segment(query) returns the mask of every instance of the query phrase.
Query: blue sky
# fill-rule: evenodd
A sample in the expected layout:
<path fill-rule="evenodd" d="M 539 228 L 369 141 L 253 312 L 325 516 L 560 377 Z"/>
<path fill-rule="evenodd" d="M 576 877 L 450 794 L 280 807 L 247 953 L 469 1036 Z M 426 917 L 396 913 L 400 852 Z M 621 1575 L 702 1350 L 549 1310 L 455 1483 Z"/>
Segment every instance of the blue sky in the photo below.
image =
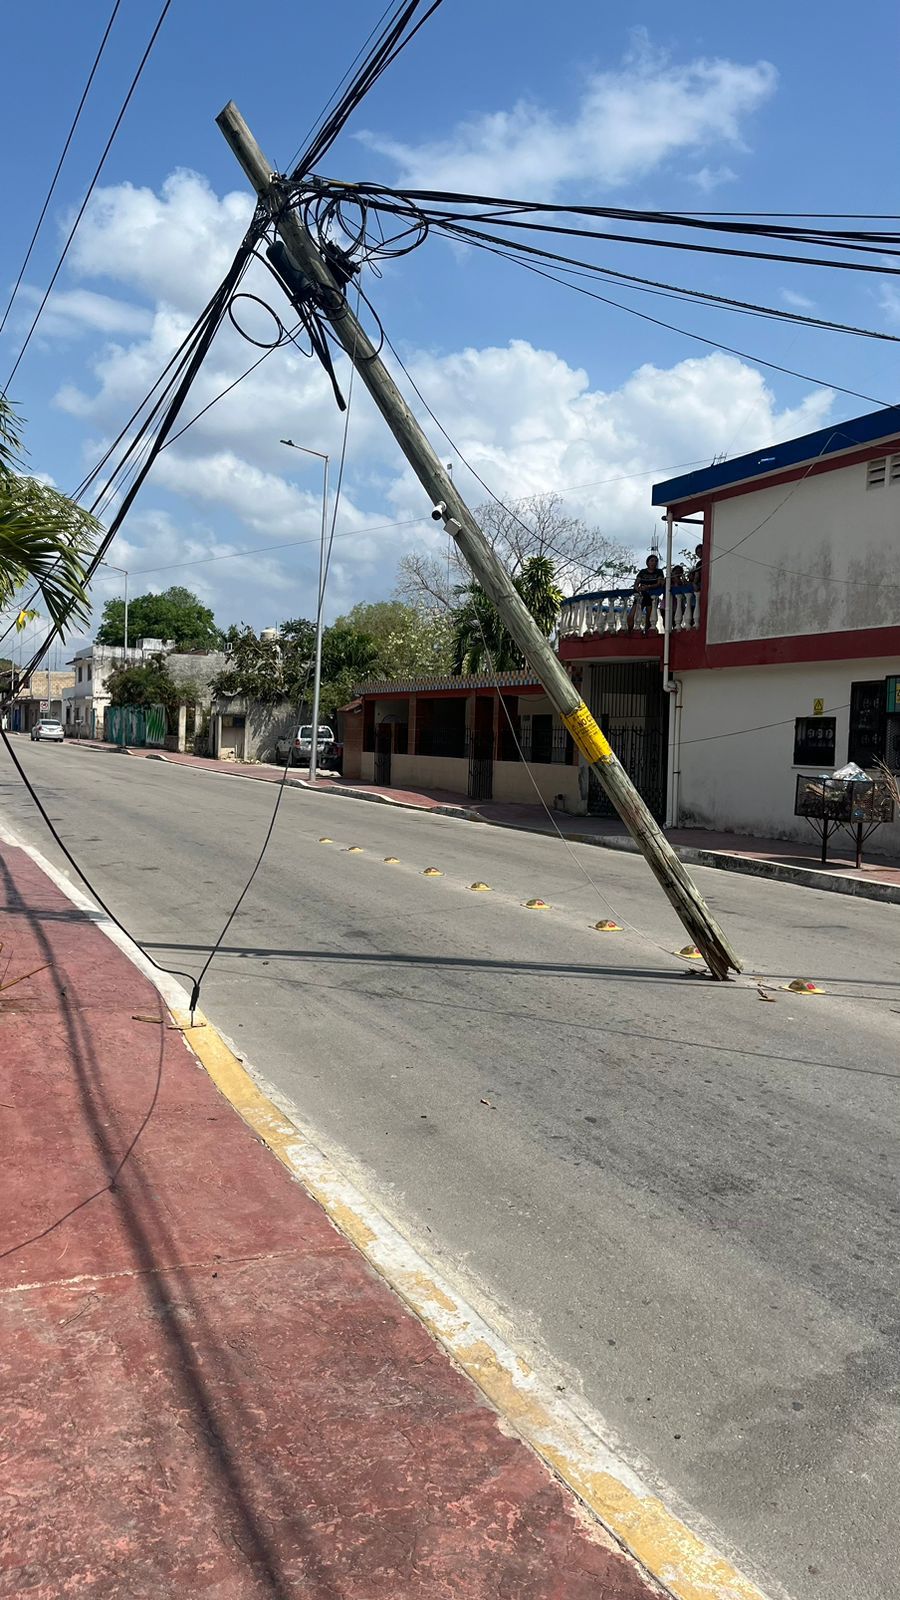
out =
<path fill-rule="evenodd" d="M 896 10 L 885 3 L 866 6 L 864 28 L 848 28 L 846 8 L 759 3 L 750 8 L 703 4 L 606 6 L 575 0 L 549 7 L 522 0 L 448 0 L 362 107 L 324 164 L 329 175 L 479 188 L 540 198 L 678 209 L 892 212 L 897 206 Z M 12 393 L 26 417 L 33 468 L 71 488 L 144 394 L 229 261 L 250 208 L 247 188 L 213 121 L 232 95 L 276 165 L 285 165 L 383 7 L 383 0 L 347 0 L 340 10 L 220 0 L 214 8 L 175 0 L 40 329 L 17 374 Z M 871 409 L 870 404 L 744 362 L 437 239 L 365 285 L 430 403 L 490 485 L 506 496 L 558 489 L 568 509 L 639 549 L 651 537 L 650 476 Z M 322 375 L 312 364 L 280 351 L 170 452 L 146 486 L 110 558 L 131 570 L 133 591 L 186 581 L 214 605 L 219 619 L 261 625 L 311 611 L 316 547 L 264 548 L 317 534 L 318 466 L 278 446 L 282 434 L 335 454 L 341 426 Z M 109 0 L 84 0 L 72 7 L 16 7 L 5 20 L 5 120 L 20 141 L 6 165 L 0 276 L 5 302 L 110 7 Z M 440 543 L 419 490 L 362 395 L 354 403 L 329 612 L 390 594 L 398 555 Z M 900 293 L 887 278 L 731 261 L 610 243 L 603 259 L 621 269 L 780 306 L 809 302 L 816 314 L 900 333 Z M 613 290 L 614 298 L 747 352 L 892 403 L 898 396 L 895 348 Z M 156 16 L 157 0 L 125 0 L 0 353 L 3 381 Z M 189 415 L 254 359 L 252 348 L 226 333 L 199 382 Z M 97 600 L 117 590 L 116 574 L 102 575 Z"/>

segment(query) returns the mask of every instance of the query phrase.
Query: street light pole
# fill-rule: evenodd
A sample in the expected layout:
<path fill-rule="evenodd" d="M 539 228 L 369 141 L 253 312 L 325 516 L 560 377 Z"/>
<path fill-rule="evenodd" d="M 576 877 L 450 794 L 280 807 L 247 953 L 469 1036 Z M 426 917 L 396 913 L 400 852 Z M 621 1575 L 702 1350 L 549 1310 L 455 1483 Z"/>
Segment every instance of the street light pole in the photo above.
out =
<path fill-rule="evenodd" d="M 318 594 L 315 647 L 312 716 L 312 729 L 309 771 L 309 783 L 315 783 L 317 774 L 319 714 L 320 700 L 325 586 L 326 579 L 325 564 L 328 492 L 329 455 L 297 444 L 292 439 L 281 439 L 280 443 L 316 457 L 323 462 L 323 479 Z"/>
<path fill-rule="evenodd" d="M 129 575 L 127 570 L 106 561 L 98 563 L 110 570 L 115 570 L 124 576 L 124 631 L 123 660 L 127 659 L 129 607 L 128 584 Z"/>

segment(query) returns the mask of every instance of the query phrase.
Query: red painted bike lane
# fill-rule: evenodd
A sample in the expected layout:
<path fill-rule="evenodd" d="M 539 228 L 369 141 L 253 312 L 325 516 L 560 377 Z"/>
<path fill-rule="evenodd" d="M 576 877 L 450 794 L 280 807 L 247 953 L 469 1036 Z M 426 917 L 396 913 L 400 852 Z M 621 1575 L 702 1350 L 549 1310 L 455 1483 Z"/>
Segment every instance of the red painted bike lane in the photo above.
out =
<path fill-rule="evenodd" d="M 5 1134 L 0 1199 L 0 1420 L 3 1466 L 0 1488 L 0 1596 L 32 1600 L 209 1596 L 211 1600 L 469 1600 L 648 1600 L 659 1593 L 503 1422 L 419 1323 L 221 1097 L 177 1031 L 153 986 L 21 851 L 0 846 L 0 1110 Z"/>

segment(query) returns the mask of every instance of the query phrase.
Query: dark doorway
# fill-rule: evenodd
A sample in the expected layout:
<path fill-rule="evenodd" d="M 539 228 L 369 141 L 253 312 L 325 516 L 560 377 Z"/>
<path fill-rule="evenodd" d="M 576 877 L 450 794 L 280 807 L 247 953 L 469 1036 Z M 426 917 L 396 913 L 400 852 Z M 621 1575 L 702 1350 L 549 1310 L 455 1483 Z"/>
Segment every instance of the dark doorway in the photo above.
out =
<path fill-rule="evenodd" d="M 391 765 L 393 730 L 392 724 L 382 723 L 376 728 L 376 741 L 374 765 L 374 780 L 377 785 L 389 786 L 391 782 Z"/>
<path fill-rule="evenodd" d="M 494 728 L 494 699 L 482 696 L 475 699 L 473 724 L 467 741 L 469 761 L 468 797 L 479 800 L 492 799 L 493 786 Z"/>

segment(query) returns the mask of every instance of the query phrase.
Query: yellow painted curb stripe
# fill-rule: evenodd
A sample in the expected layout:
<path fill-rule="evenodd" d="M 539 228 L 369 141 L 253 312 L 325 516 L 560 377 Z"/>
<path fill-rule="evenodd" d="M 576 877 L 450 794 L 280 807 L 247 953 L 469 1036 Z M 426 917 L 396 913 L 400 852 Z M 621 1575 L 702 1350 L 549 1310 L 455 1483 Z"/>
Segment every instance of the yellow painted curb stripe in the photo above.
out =
<path fill-rule="evenodd" d="M 398 1238 L 394 1245 L 384 1237 L 394 1231 L 364 1198 L 356 1193 L 301 1130 L 263 1093 L 227 1043 L 198 1011 L 193 1029 L 188 1015 L 172 1012 L 186 1040 L 218 1089 L 255 1133 L 319 1203 L 342 1233 L 355 1245 L 478 1386 L 489 1401 L 619 1542 L 678 1600 L 766 1600 L 759 1588 L 675 1517 L 623 1464 L 617 1462 L 594 1432 L 544 1387 L 529 1366 L 471 1312 L 448 1285 L 437 1281 L 415 1251 Z"/>
<path fill-rule="evenodd" d="M 612 756 L 612 749 L 585 703 L 581 702 L 577 710 L 561 718 L 582 754 L 592 763 L 603 760 L 609 760 Z"/>

